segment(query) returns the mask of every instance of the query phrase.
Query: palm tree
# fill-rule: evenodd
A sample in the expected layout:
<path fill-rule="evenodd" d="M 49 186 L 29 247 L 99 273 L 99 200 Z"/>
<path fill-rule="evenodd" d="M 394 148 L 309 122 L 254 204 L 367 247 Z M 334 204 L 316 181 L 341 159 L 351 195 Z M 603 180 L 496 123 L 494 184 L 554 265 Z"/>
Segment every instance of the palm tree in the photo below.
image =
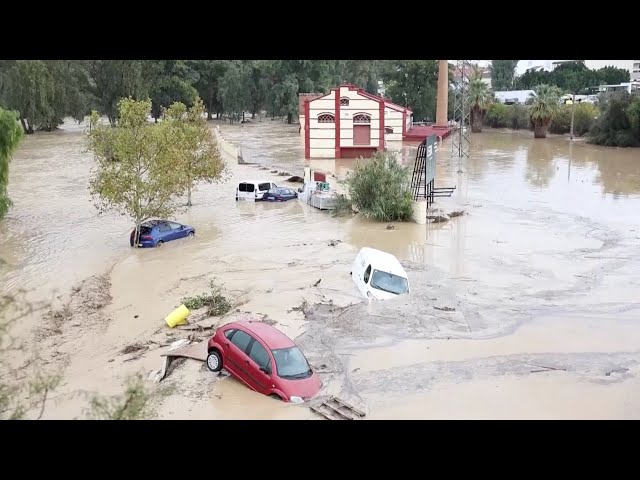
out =
<path fill-rule="evenodd" d="M 482 132 L 484 115 L 492 99 L 492 93 L 487 85 L 477 76 L 469 81 L 469 99 L 471 106 L 471 129 L 472 133 L 478 133 Z"/>
<path fill-rule="evenodd" d="M 535 94 L 531 94 L 529 109 L 529 118 L 534 127 L 534 138 L 546 138 L 548 126 L 555 117 L 560 107 L 560 102 L 561 92 L 558 87 L 544 84 L 534 87 Z"/>

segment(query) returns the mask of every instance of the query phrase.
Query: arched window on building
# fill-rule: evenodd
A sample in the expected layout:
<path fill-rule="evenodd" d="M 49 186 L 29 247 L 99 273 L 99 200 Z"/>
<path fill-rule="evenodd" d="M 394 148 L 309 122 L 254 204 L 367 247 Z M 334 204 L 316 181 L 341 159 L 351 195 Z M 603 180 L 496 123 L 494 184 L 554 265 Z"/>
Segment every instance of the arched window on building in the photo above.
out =
<path fill-rule="evenodd" d="M 346 97 L 342 97 L 340 100 L 340 105 L 343 106 L 349 106 L 349 98 Z"/>
<path fill-rule="evenodd" d="M 370 124 L 371 122 L 371 116 L 367 114 L 361 113 L 359 113 L 353 116 L 353 123 L 364 124 Z"/>
<path fill-rule="evenodd" d="M 385 134 L 393 134 L 393 128 L 389 127 L 385 127 Z"/>
<path fill-rule="evenodd" d="M 318 123 L 335 123 L 335 117 L 333 114 L 327 113 L 323 113 L 318 115 Z"/>

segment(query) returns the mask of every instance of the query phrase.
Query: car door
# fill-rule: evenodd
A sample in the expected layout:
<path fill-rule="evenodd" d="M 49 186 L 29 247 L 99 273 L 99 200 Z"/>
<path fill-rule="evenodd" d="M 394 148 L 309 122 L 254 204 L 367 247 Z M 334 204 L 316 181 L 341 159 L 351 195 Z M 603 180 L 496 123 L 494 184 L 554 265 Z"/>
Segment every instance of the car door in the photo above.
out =
<path fill-rule="evenodd" d="M 164 222 L 158 225 L 159 239 L 166 242 L 172 240 L 171 236 L 172 230 L 171 232 L 171 228 L 168 223 Z"/>
<path fill-rule="evenodd" d="M 249 360 L 246 362 L 248 378 L 252 385 L 253 389 L 262 394 L 269 394 L 272 385 L 271 378 L 272 366 L 271 357 L 266 346 L 258 340 L 254 338 L 248 348 L 249 356 Z"/>
<path fill-rule="evenodd" d="M 171 239 L 173 240 L 185 237 L 186 235 L 186 231 L 181 224 L 174 222 L 168 222 L 170 227 L 171 227 Z"/>
<path fill-rule="evenodd" d="M 253 339 L 250 335 L 242 330 L 237 329 L 227 340 L 224 345 L 226 350 L 224 360 L 226 369 L 242 382 L 253 389 L 253 383 L 249 379 L 248 370 L 249 358 L 247 352 L 249 345 Z"/>

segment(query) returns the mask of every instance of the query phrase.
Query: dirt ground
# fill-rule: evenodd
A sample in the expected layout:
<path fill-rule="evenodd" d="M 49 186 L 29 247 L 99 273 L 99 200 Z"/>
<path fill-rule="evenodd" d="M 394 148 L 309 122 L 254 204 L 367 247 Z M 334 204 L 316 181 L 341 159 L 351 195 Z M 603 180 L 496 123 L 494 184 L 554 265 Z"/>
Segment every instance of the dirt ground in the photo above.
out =
<path fill-rule="evenodd" d="M 245 157 L 260 161 L 264 167 L 230 163 L 233 178 L 224 184 L 199 187 L 194 196 L 194 206 L 176 218 L 198 227 L 196 238 L 165 245 L 162 249 L 130 249 L 126 240 L 130 225 L 119 216 L 97 217 L 85 191 L 91 160 L 81 153 L 82 135 L 73 129 L 29 137 L 17 155 L 10 186 L 15 205 L 0 233 L 0 271 L 3 291 L 26 287 L 34 299 L 54 299 L 51 311 L 37 314 L 15 326 L 16 333 L 41 357 L 43 367 L 63 374 L 63 382 L 47 402 L 43 418 L 84 418 L 87 393 L 118 394 L 127 375 L 139 372 L 146 378 L 163 364 L 161 355 L 173 341 L 183 338 L 203 339 L 213 332 L 169 329 L 162 320 L 184 297 L 206 292 L 211 279 L 218 281 L 235 307 L 227 317 L 203 319 L 197 311 L 191 319 L 214 327 L 251 313 L 273 323 L 298 343 L 325 384 L 320 395 L 339 395 L 374 418 L 640 418 L 640 403 L 636 398 L 640 360 L 637 292 L 639 283 L 637 212 L 640 205 L 640 167 L 630 153 L 572 144 L 559 137 L 539 142 L 514 132 L 487 132 L 477 136 L 463 173 L 445 156 L 438 156 L 438 186 L 457 186 L 452 198 L 439 199 L 438 206 L 447 211 L 464 210 L 467 214 L 436 225 L 393 224 L 394 229 L 358 218 L 334 218 L 297 202 L 276 205 L 233 202 L 234 181 L 258 177 L 284 181 L 274 170 L 300 175 L 303 164 L 298 131 L 273 121 L 266 125 L 222 126 L 226 137 L 244 147 Z M 288 405 L 252 392 L 227 375 L 215 375 L 194 359 L 177 361 L 160 384 L 146 381 L 152 394 L 148 408 L 155 418 L 222 419 L 317 419 L 306 406 Z M 349 276 L 351 263 L 362 245 L 396 254 L 409 273 L 412 294 L 377 303 L 363 302 Z M 353 165 L 350 160 L 311 161 L 311 165 L 341 176 Z M 409 161 L 414 147 L 404 146 L 404 160 Z M 51 158 L 60 159 L 52 172 Z M 53 215 L 58 223 L 43 222 Z"/>

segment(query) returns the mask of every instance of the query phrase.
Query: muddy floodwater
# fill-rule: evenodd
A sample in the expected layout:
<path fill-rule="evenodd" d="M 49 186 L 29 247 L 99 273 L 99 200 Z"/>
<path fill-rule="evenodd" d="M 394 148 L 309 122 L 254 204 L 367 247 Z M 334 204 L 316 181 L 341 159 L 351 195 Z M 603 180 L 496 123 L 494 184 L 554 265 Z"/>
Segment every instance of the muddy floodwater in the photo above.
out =
<path fill-rule="evenodd" d="M 237 310 L 224 323 L 246 312 L 266 318 L 297 341 L 324 382 L 322 395 L 340 395 L 366 412 L 368 418 L 640 418 L 640 258 L 640 150 L 597 147 L 563 137 L 534 140 L 531 132 L 487 131 L 472 136 L 471 156 L 460 163 L 449 158 L 450 145 L 446 140 L 437 155 L 436 187 L 456 187 L 452 198 L 437 198 L 437 208 L 465 210 L 466 214 L 441 224 L 396 223 L 393 229 L 358 217 L 336 218 L 295 201 L 278 204 L 236 202 L 234 192 L 237 181 L 263 178 L 286 184 L 274 170 L 302 176 L 305 163 L 299 126 L 258 119 L 242 126 L 217 123 L 227 140 L 241 149 L 246 165 L 227 157 L 231 175 L 222 183 L 197 187 L 193 207 L 176 215 L 176 220 L 196 227 L 195 239 L 171 242 L 160 249 L 131 249 L 128 243 L 131 221 L 115 214 L 98 215 L 86 188 L 94 160 L 86 150 L 83 127 L 67 123 L 60 131 L 28 136 L 11 163 L 9 193 L 15 205 L 0 226 L 0 288 L 3 294 L 24 290 L 29 301 L 51 301 L 54 309 L 67 306 L 63 316 L 32 314 L 14 323 L 12 332 L 41 354 L 43 367 L 63 373 L 63 383 L 47 403 L 44 418 L 83 418 L 87 392 L 116 395 L 128 374 L 159 369 L 167 344 L 181 336 L 162 322 L 184 296 L 205 292 L 211 279 L 220 282 Z M 152 413 L 159 418 L 316 419 L 308 407 L 275 401 L 251 391 L 228 376 L 212 374 L 197 360 L 181 361 L 160 384 L 148 383 Z M 409 272 L 412 295 L 370 305 L 363 303 L 348 274 L 357 250 L 365 245 L 394 253 Z M 352 168 L 354 160 L 311 160 L 310 165 L 341 178 Z M 410 166 L 417 144 L 395 145 Z M 146 346 L 133 355 L 120 352 L 135 342 Z"/>

